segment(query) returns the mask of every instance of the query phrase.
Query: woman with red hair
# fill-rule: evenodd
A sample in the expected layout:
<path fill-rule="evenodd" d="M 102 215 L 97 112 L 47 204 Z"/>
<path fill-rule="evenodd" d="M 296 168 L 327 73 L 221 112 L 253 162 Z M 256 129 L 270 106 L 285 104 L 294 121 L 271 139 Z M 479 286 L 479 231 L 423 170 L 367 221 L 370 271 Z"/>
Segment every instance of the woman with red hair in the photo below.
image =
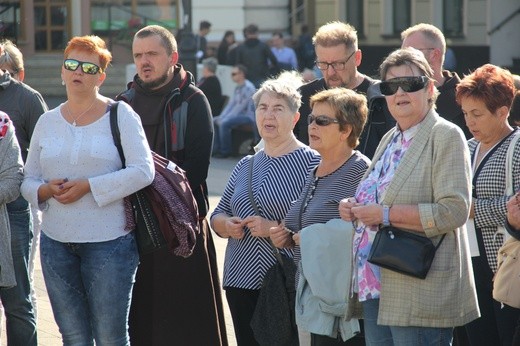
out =
<path fill-rule="evenodd" d="M 506 177 L 507 153 L 512 139 L 520 130 L 509 125 L 508 119 L 515 92 L 512 75 L 509 71 L 487 63 L 465 77 L 457 87 L 456 94 L 457 102 L 461 105 L 467 126 L 474 137 L 468 142 L 472 159 L 473 181 L 472 201 L 469 224 L 473 226 L 468 228 L 468 236 L 476 240 L 472 249 L 474 274 L 481 317 L 466 325 L 471 345 L 511 345 L 516 322 L 520 315 L 520 310 L 501 304 L 492 298 L 493 276 L 497 269 L 497 252 L 503 242 L 504 235 L 502 231 L 506 218 L 506 203 L 512 197 L 506 193 L 506 181 L 512 179 L 513 191 L 520 189 L 520 175 L 514 174 L 510 177 Z M 515 145 L 512 160 L 512 172 L 520 172 L 520 141 Z"/>
<path fill-rule="evenodd" d="M 65 50 L 61 76 L 67 92 L 67 101 L 42 115 L 35 126 L 26 164 L 22 193 L 25 198 L 42 211 L 42 228 L 40 248 L 42 269 L 53 312 L 65 345 L 110 345 L 129 345 L 128 318 L 132 289 L 139 260 L 134 234 L 126 228 L 123 198 L 150 184 L 155 176 L 151 154 L 139 117 L 128 105 L 121 103 L 118 108 L 118 122 L 126 163 L 124 169 L 112 137 L 109 114 L 114 101 L 99 94 L 99 89 L 106 77 L 105 72 L 112 55 L 106 48 L 105 42 L 96 35 L 71 38 Z"/>

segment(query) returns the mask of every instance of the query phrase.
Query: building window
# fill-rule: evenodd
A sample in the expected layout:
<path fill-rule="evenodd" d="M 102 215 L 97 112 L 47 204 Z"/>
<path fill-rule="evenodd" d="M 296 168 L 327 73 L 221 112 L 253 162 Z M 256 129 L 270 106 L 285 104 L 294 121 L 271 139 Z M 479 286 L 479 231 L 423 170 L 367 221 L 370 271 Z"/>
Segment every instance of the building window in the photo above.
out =
<path fill-rule="evenodd" d="M 464 0 L 443 0 L 443 32 L 446 37 L 459 37 L 463 35 L 463 16 L 464 8 L 463 4 Z"/>
<path fill-rule="evenodd" d="M 16 43 L 18 39 L 22 36 L 21 33 L 20 16 L 21 18 L 20 9 L 20 2 L 6 1 L 0 1 L 0 39 L 8 39 Z"/>
<path fill-rule="evenodd" d="M 155 24 L 163 26 L 173 31 L 178 29 L 178 0 L 128 0 L 118 1 L 115 5 L 113 1 L 100 0 L 91 0 L 91 28 L 93 33 L 102 36 L 108 36 L 110 35 L 119 40 L 131 40 L 136 30 L 149 24 Z"/>
<path fill-rule="evenodd" d="M 363 0 L 350 0 L 346 2 L 346 19 L 349 24 L 355 27 L 357 31 L 358 37 L 364 37 L 364 11 Z"/>
<path fill-rule="evenodd" d="M 382 6 L 382 19 L 381 32 L 383 36 L 392 37 L 400 37 L 400 33 L 411 25 L 412 4 L 412 0 L 381 0 Z"/>
<path fill-rule="evenodd" d="M 411 26 L 411 0 L 393 0 L 393 33 L 395 35 L 400 35 L 401 32 Z"/>

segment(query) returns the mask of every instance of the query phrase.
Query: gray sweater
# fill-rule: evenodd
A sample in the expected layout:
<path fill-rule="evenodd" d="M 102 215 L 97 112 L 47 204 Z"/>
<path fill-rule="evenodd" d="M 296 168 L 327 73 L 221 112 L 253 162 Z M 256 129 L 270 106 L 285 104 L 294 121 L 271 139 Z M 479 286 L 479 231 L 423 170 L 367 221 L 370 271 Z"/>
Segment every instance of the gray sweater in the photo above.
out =
<path fill-rule="evenodd" d="M 20 187 L 23 177 L 23 164 L 19 145 L 15 135 L 14 127 L 9 119 L 7 125 L 3 124 L 7 131 L 4 137 L 0 139 L 0 175 L 0 287 L 11 287 L 16 285 L 11 249 L 11 240 L 10 229 L 6 207 L 6 204 L 16 199 L 20 193 Z M 4 113 L 0 111 L 0 116 L 3 120 L 8 119 Z"/>

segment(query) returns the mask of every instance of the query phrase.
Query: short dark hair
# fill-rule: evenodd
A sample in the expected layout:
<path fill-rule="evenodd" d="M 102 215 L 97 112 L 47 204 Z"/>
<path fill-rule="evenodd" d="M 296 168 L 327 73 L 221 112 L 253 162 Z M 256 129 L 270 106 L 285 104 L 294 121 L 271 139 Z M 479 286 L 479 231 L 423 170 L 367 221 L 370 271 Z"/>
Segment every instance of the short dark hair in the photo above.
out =
<path fill-rule="evenodd" d="M 283 39 L 283 35 L 281 31 L 274 31 L 272 35 L 273 37 L 276 36 L 277 36 L 281 39 Z"/>
<path fill-rule="evenodd" d="M 258 33 L 258 26 L 255 24 L 249 24 L 249 25 L 245 27 L 244 32 L 247 34 L 254 34 Z"/>
<path fill-rule="evenodd" d="M 208 21 L 204 20 L 200 22 L 199 26 L 199 30 L 210 29 L 212 24 Z"/>
<path fill-rule="evenodd" d="M 234 67 L 241 71 L 244 75 L 246 75 L 248 71 L 247 67 L 245 65 L 241 64 L 236 64 Z"/>

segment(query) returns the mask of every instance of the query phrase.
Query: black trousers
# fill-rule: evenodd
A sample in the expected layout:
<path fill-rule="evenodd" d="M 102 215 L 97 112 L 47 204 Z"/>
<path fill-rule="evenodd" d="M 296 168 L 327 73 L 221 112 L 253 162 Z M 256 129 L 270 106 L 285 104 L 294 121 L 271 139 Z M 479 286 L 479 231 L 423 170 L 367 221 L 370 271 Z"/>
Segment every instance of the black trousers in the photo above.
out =
<path fill-rule="evenodd" d="M 237 342 L 237 346 L 254 346 L 259 345 L 255 339 L 250 324 L 258 300 L 259 290 L 240 289 L 238 288 L 226 287 L 225 290 L 228 303 L 233 322 L 235 334 Z"/>
<path fill-rule="evenodd" d="M 478 301 L 481 317 L 471 322 L 465 326 L 471 346 L 481 346 L 496 345 L 509 346 L 513 344 L 513 337 L 517 323 L 520 317 L 520 309 L 516 309 L 506 305 L 502 306 L 502 304 L 494 300 L 492 296 L 493 285 L 492 281 L 493 273 L 482 250 L 480 250 L 481 256 L 472 258 L 474 275 Z"/>

